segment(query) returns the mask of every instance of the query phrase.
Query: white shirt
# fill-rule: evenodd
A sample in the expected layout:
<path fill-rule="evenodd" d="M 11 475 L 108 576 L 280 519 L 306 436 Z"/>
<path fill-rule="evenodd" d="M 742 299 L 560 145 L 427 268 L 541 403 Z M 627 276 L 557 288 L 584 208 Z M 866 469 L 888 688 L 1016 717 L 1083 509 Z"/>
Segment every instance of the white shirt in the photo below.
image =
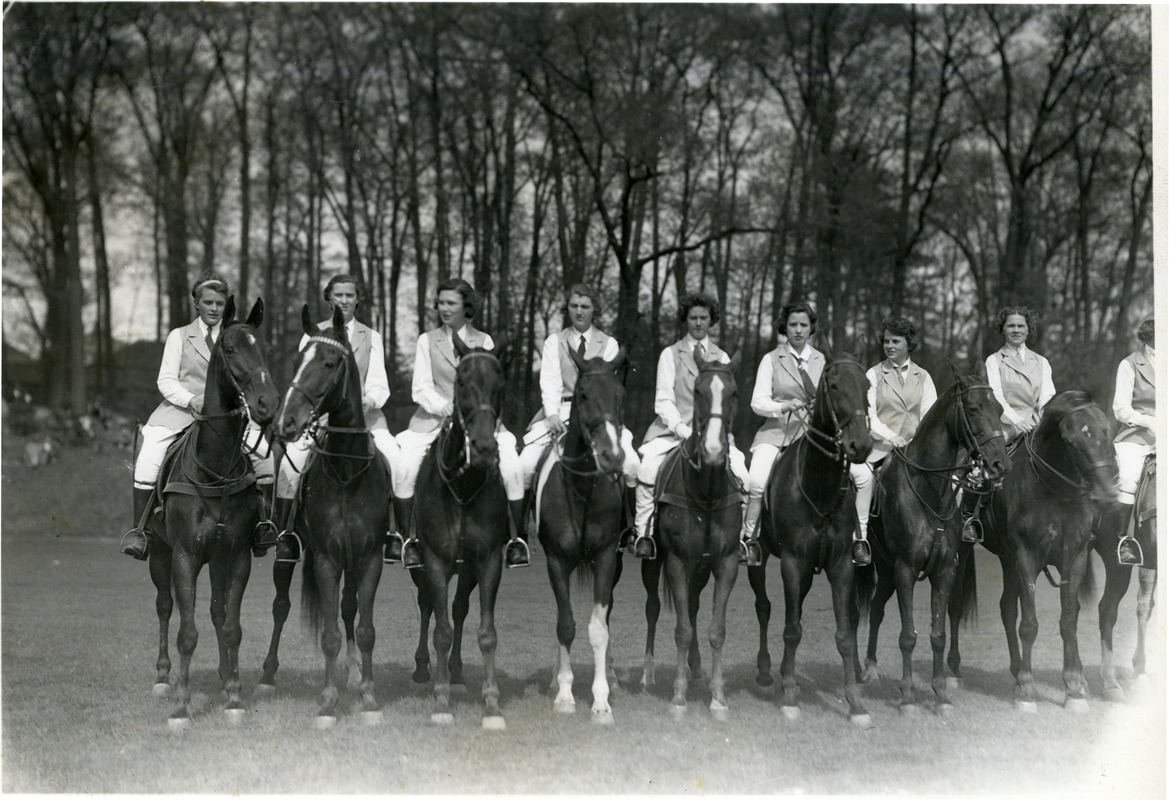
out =
<path fill-rule="evenodd" d="M 1132 408 L 1132 399 L 1135 377 L 1135 369 L 1126 357 L 1120 363 L 1117 371 L 1116 384 L 1112 409 L 1117 420 L 1125 425 L 1143 427 L 1153 430 L 1155 426 L 1155 420 L 1153 416 L 1139 413 Z M 1155 354 L 1154 350 L 1144 345 L 1145 355 L 1151 366 L 1155 365 Z"/>
<path fill-rule="evenodd" d="M 196 395 L 179 384 L 179 370 L 181 362 L 184 342 L 186 338 L 182 328 L 177 328 L 168 334 L 157 380 L 157 387 L 164 398 L 179 408 L 189 408 L 191 402 Z M 200 317 L 197 322 L 201 337 L 205 340 L 209 329 L 214 342 L 218 340 L 221 325 L 209 327 Z"/>
<path fill-rule="evenodd" d="M 1024 423 L 1024 417 L 1015 412 L 1007 402 L 1003 391 L 998 359 L 994 357 L 999 351 L 995 351 L 985 362 L 988 382 L 996 399 L 1003 408 L 1003 417 L 1014 426 L 1019 427 Z M 1050 365 L 1045 358 L 1039 357 L 1041 372 L 1041 383 L 1037 407 L 1041 411 L 1056 393 L 1053 383 Z M 1020 358 L 1024 359 L 1029 351 L 1024 344 L 1017 349 Z"/>
<path fill-rule="evenodd" d="M 562 375 L 559 347 L 560 336 L 555 334 L 547 337 L 543 345 L 541 355 L 540 376 L 541 402 L 546 416 L 559 415 L 562 409 L 562 398 L 567 394 Z M 571 329 L 567 336 L 567 344 L 571 350 L 577 350 L 582 337 L 592 336 L 594 329 L 591 325 L 584 333 Z M 605 361 L 612 361 L 620 349 L 614 337 L 608 337 L 601 356 Z"/>
<path fill-rule="evenodd" d="M 676 404 L 675 386 L 676 372 L 673 345 L 664 349 L 659 357 L 657 372 L 654 410 L 669 430 L 681 438 L 688 438 L 691 432 L 690 424 L 683 420 Z M 709 336 L 697 341 L 687 334 L 684 339 L 689 350 L 693 353 L 695 346 L 701 343 L 709 360 L 712 347 Z M 729 364 L 729 359 L 724 352 L 718 361 Z"/>
<path fill-rule="evenodd" d="M 388 400 L 391 394 L 385 367 L 384 347 L 380 333 L 369 327 L 371 346 L 369 363 L 362 390 L 362 411 L 368 411 L 382 408 Z M 355 320 L 351 320 L 345 324 L 347 339 L 352 342 L 353 327 Z M 302 351 L 308 343 L 309 335 L 304 334 L 297 349 Z"/>
<path fill-rule="evenodd" d="M 429 333 L 421 335 L 417 341 L 415 364 L 412 383 L 412 397 L 415 402 L 431 415 L 448 416 L 453 413 L 453 398 L 444 397 L 435 386 L 433 378 Z M 485 340 L 484 347 L 489 350 L 494 350 L 494 342 L 489 334 L 484 333 Z M 467 326 L 466 322 L 456 335 L 465 342 Z"/>

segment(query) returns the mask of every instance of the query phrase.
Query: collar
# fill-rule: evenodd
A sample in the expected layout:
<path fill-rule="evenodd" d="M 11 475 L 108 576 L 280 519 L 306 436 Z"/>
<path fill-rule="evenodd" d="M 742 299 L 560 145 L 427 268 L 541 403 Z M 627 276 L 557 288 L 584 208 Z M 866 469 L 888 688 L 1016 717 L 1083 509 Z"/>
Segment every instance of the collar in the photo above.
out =
<path fill-rule="evenodd" d="M 205 338 L 210 330 L 212 338 L 217 340 L 221 328 L 221 324 L 213 327 L 209 326 L 199 317 L 197 321 L 201 337 Z"/>
<path fill-rule="evenodd" d="M 460 339 L 462 339 L 464 343 L 467 343 L 470 329 L 470 323 L 465 322 L 463 326 L 459 329 L 457 331 L 452 329 L 445 325 L 441 325 L 440 328 L 449 335 L 453 333 L 458 335 Z"/>
<path fill-rule="evenodd" d="M 907 359 L 903 365 L 899 366 L 891 360 L 887 358 L 883 364 L 883 368 L 887 371 L 893 371 L 908 372 L 910 367 L 913 363 L 911 359 Z"/>
<path fill-rule="evenodd" d="M 810 359 L 811 351 L 810 344 L 806 341 L 802 351 L 798 352 L 792 347 L 790 343 L 787 343 L 787 348 L 790 353 L 797 358 L 801 359 L 806 362 Z"/>
<path fill-rule="evenodd" d="M 577 331 L 571 324 L 568 329 L 569 331 L 569 340 L 573 345 L 577 345 L 582 338 L 586 341 L 590 340 L 595 329 L 594 326 L 591 326 L 583 332 Z"/>
<path fill-rule="evenodd" d="M 1144 344 L 1143 347 L 1145 356 L 1150 363 L 1151 364 L 1155 363 L 1155 349 L 1147 344 Z"/>
<path fill-rule="evenodd" d="M 693 338 L 688 332 L 683 339 L 688 349 L 692 354 L 696 345 L 702 344 L 709 358 L 712 348 L 712 344 L 708 336 L 700 340 Z"/>
<path fill-rule="evenodd" d="M 1021 345 L 1016 349 L 1009 345 L 1004 343 L 1002 350 L 1007 355 L 1013 354 L 1017 355 L 1020 360 L 1026 360 L 1029 353 L 1029 351 L 1025 343 Z"/>

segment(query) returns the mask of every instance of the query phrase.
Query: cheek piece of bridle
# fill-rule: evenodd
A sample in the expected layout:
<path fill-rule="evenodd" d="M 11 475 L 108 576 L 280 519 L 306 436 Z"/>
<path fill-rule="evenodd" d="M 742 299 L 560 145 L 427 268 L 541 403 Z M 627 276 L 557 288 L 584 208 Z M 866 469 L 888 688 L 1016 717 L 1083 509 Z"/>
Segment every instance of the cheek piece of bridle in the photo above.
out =
<path fill-rule="evenodd" d="M 855 418 L 860 417 L 864 418 L 866 432 L 869 431 L 867 408 L 858 409 L 851 412 L 841 420 L 830 396 L 825 392 L 825 401 L 833 427 L 833 435 L 826 434 L 809 425 L 805 439 L 823 454 L 836 461 L 841 462 L 846 460 L 844 441 L 844 430 Z M 821 380 L 826 382 L 828 373 L 835 367 L 847 364 L 855 365 L 858 369 L 864 369 L 858 362 L 851 360 L 838 360 L 832 362 L 825 367 Z M 822 439 L 831 446 L 829 448 L 816 441 L 817 436 Z"/>
<path fill-rule="evenodd" d="M 306 427 L 312 431 L 314 440 L 320 428 L 319 421 L 322 414 L 321 408 L 340 380 L 342 388 L 342 401 L 347 397 L 349 360 L 346 346 L 334 339 L 318 335 L 308 337 L 308 343 L 312 343 L 330 346 L 342 351 L 343 356 L 340 369 L 335 372 L 326 389 L 315 399 L 294 380 L 289 389 L 290 393 L 294 392 L 302 396 L 310 407 L 310 418 Z M 368 432 L 367 428 L 352 429 L 329 426 L 327 430 L 333 432 Z M 289 462 L 290 466 L 296 471 L 296 465 Z"/>

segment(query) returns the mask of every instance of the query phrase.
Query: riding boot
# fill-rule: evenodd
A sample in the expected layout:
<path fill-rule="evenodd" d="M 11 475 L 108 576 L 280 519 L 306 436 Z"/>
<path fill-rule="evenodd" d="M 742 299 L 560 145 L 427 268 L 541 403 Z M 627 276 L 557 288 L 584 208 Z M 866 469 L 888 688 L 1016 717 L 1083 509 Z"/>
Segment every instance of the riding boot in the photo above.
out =
<path fill-rule="evenodd" d="M 623 491 L 622 528 L 619 541 L 618 552 L 624 553 L 630 551 L 636 539 L 636 529 L 634 519 L 635 496 L 636 488 L 626 486 Z"/>
<path fill-rule="evenodd" d="M 524 497 L 518 500 L 509 500 L 509 506 L 513 527 L 513 535 L 507 545 L 505 556 L 505 563 L 508 568 L 527 567 L 530 563 L 530 555 L 525 527 L 529 493 L 525 493 Z"/>
<path fill-rule="evenodd" d="M 253 535 L 252 550 L 253 556 L 258 558 L 266 555 L 268 549 L 275 545 L 280 531 L 272 518 L 274 511 L 274 499 L 275 483 L 266 483 L 264 484 L 257 484 L 261 497 L 260 521 L 258 522 Z"/>
<path fill-rule="evenodd" d="M 859 528 L 857 534 L 852 543 L 852 548 L 851 553 L 854 566 L 869 566 L 872 561 L 871 549 L 867 540 L 867 531 L 863 528 Z"/>
<path fill-rule="evenodd" d="M 1143 553 L 1140 545 L 1133 535 L 1135 506 L 1125 503 L 1121 503 L 1120 508 L 1128 511 L 1122 516 L 1124 520 L 1117 545 L 1117 555 L 1118 563 L 1122 566 L 1143 567 Z"/>
<path fill-rule="evenodd" d="M 402 562 L 404 541 L 401 531 L 405 530 L 405 521 L 398 518 L 393 499 L 391 495 L 389 509 L 394 511 L 394 524 L 396 529 L 387 530 L 385 537 L 383 562 L 387 564 Z"/>
<path fill-rule="evenodd" d="M 396 523 L 405 536 L 401 553 L 401 559 L 406 569 L 420 569 L 424 567 L 422 556 L 414 528 L 413 515 L 414 497 L 404 498 L 394 497 L 392 501 Z"/>
<path fill-rule="evenodd" d="M 635 489 L 635 524 L 637 536 L 633 548 L 634 555 L 638 558 L 653 560 L 657 555 L 655 542 L 650 534 L 653 524 L 654 486 L 649 484 L 639 481 Z"/>
<path fill-rule="evenodd" d="M 750 567 L 762 565 L 762 550 L 758 538 L 758 523 L 762 506 L 762 496 L 757 497 L 749 494 L 744 512 L 743 524 L 740 536 L 740 563 Z"/>
<path fill-rule="evenodd" d="M 295 563 L 300 561 L 302 548 L 300 538 L 292 529 L 293 525 L 292 513 L 293 499 L 276 497 L 274 505 L 275 509 L 276 525 L 281 529 L 276 541 L 276 562 Z"/>
<path fill-rule="evenodd" d="M 139 560 L 146 560 L 148 556 L 149 542 L 146 532 L 139 527 L 147 507 L 153 496 L 154 490 L 134 487 L 132 496 L 133 514 L 133 527 L 123 537 L 119 551 Z"/>
<path fill-rule="evenodd" d="M 983 541 L 981 522 L 978 517 L 978 510 L 981 503 L 972 494 L 964 492 L 961 502 L 961 513 L 963 521 L 961 541 L 965 543 L 979 543 Z"/>

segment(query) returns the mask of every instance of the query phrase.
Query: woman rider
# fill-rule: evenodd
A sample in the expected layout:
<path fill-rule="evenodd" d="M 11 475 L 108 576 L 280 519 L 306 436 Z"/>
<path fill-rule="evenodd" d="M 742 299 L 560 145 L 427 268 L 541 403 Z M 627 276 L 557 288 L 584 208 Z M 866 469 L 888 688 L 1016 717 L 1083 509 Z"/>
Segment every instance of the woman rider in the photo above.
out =
<path fill-rule="evenodd" d="M 198 317 L 188 325 L 172 330 L 167 338 L 156 384 L 164 399 L 141 429 L 142 445 L 135 465 L 133 481 L 133 527 L 123 538 L 120 551 L 140 560 L 148 558 L 149 539 L 140 526 L 153 496 L 158 475 L 169 446 L 193 423 L 203 407 L 205 386 L 212 348 L 221 331 L 223 312 L 232 293 L 227 282 L 218 273 L 206 272 L 196 282 L 191 291 Z M 261 556 L 272 543 L 272 523 L 267 519 L 273 493 L 273 466 L 267 445 L 256 423 L 249 421 L 245 436 L 245 449 L 251 460 L 263 501 L 263 507 L 253 543 L 255 553 Z"/>
<path fill-rule="evenodd" d="M 417 341 L 412 387 L 412 398 L 419 406 L 408 425 L 397 437 L 400 453 L 399 469 L 394 473 L 395 517 L 408 532 L 402 555 L 406 568 L 415 569 L 424 566 L 411 520 L 415 486 L 422 461 L 431 443 L 437 438 L 444 423 L 452 415 L 457 356 L 452 342 L 456 335 L 468 347 L 492 350 L 495 344 L 489 335 L 474 328 L 471 323 L 476 311 L 477 296 L 472 286 L 463 279 L 448 279 L 438 286 L 435 305 L 440 321 L 440 327 L 422 334 Z M 504 553 L 507 567 L 520 567 L 529 565 L 529 553 L 523 524 L 524 482 L 514 434 L 499 424 L 495 436 L 499 453 L 499 468 L 515 529 Z"/>
<path fill-rule="evenodd" d="M 825 365 L 825 356 L 808 342 L 816 331 L 817 313 L 808 302 L 796 302 L 783 306 L 777 319 L 777 328 L 787 339 L 761 360 L 750 405 L 754 413 L 766 419 L 752 442 L 752 457 L 748 486 L 748 497 L 741 536 L 748 566 L 754 566 L 762 562 L 762 554 L 758 542 L 757 529 L 765 487 L 774 463 L 782 452 L 805 432 L 810 422 L 811 410 L 820 378 Z"/>
<path fill-rule="evenodd" d="M 1137 329 L 1138 349 L 1122 360 L 1118 366 L 1112 410 L 1121 427 L 1113 442 L 1119 470 L 1118 485 L 1120 503 L 1130 506 L 1134 504 L 1138 484 L 1146 457 L 1155 453 L 1156 444 L 1155 423 L 1155 340 L 1153 319 L 1146 319 Z M 1143 554 L 1128 525 L 1122 525 L 1118 547 L 1118 560 L 1122 565 L 1143 566 Z"/>
<path fill-rule="evenodd" d="M 995 397 L 1003 407 L 1002 420 L 1007 443 L 1035 428 L 1041 417 L 1044 406 L 1055 394 L 1050 365 L 1047 359 L 1026 347 L 1026 341 L 1039 322 L 1038 312 L 1024 306 L 1006 306 L 997 313 L 996 327 L 1004 339 L 1003 347 L 988 356 L 985 362 L 988 382 Z"/>
<path fill-rule="evenodd" d="M 872 500 L 874 471 L 894 447 L 905 447 L 912 438 L 922 418 L 937 399 L 936 388 L 928 372 L 910 360 L 909 354 L 918 347 L 918 339 L 914 325 L 905 317 L 889 316 L 882 323 L 882 346 L 887 359 L 866 372 L 868 382 L 867 405 L 874 446 L 869 458 L 863 463 L 850 465 L 850 472 L 856 488 L 856 505 L 858 520 L 858 531 L 852 550 L 854 564 L 862 567 L 871 563 L 871 551 L 867 541 L 868 519 Z"/>

